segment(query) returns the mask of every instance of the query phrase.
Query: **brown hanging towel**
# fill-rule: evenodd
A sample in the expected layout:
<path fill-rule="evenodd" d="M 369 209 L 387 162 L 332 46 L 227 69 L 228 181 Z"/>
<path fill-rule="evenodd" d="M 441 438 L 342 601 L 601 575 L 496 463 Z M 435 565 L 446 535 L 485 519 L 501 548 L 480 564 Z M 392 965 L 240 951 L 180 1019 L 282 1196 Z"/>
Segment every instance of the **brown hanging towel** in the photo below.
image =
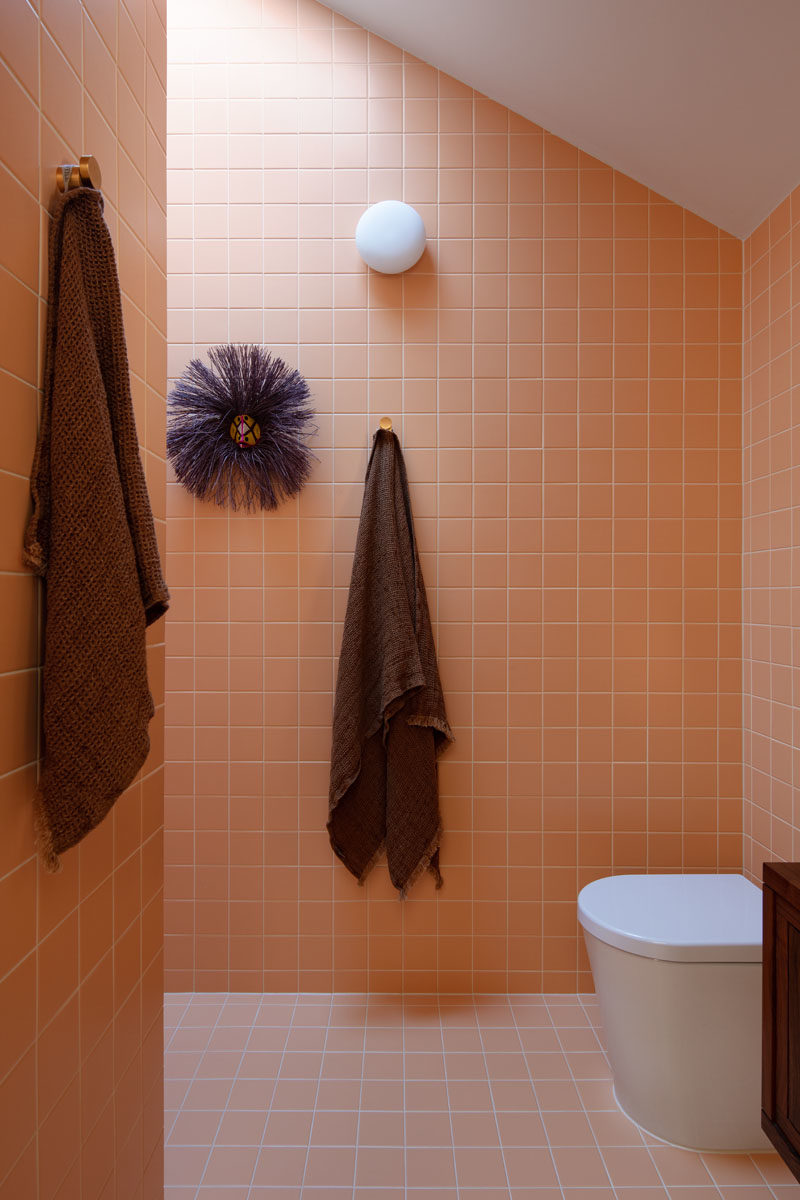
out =
<path fill-rule="evenodd" d="M 170 599 L 162 573 L 135 425 L 115 257 L 99 191 L 83 187 L 58 196 L 50 228 L 48 315 L 41 423 L 31 479 L 33 510 L 25 536 L 24 562 L 45 580 L 43 699 L 43 756 L 35 804 L 38 849 L 48 870 L 58 870 L 60 854 L 77 843 L 101 821 L 141 768 L 149 750 L 148 724 L 154 712 L 146 674 L 145 627 L 165 613 Z"/>
<path fill-rule="evenodd" d="M 328 829 L 332 847 L 348 869 L 362 882 L 385 848 L 391 880 L 402 896 L 423 870 L 430 869 L 441 887 L 438 857 L 440 830 L 436 757 L 453 738 L 446 715 L 423 579 L 415 540 L 406 471 L 399 443 L 393 431 L 377 430 L 367 472 L 341 648 L 334 710 Z"/>

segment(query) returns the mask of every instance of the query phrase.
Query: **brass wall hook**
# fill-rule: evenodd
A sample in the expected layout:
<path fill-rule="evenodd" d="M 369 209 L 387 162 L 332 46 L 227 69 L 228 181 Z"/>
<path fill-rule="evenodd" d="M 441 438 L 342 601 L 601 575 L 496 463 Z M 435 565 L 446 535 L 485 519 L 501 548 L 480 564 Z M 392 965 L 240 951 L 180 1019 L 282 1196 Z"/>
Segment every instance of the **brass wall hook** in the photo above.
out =
<path fill-rule="evenodd" d="M 381 429 L 387 431 L 392 431 L 392 422 L 391 417 L 385 416 L 381 418 L 379 424 Z"/>
<path fill-rule="evenodd" d="M 62 192 L 83 186 L 100 190 L 102 183 L 102 176 L 98 161 L 92 155 L 82 155 L 78 164 L 72 163 L 66 163 L 58 166 L 56 170 L 56 178 L 58 189 Z"/>

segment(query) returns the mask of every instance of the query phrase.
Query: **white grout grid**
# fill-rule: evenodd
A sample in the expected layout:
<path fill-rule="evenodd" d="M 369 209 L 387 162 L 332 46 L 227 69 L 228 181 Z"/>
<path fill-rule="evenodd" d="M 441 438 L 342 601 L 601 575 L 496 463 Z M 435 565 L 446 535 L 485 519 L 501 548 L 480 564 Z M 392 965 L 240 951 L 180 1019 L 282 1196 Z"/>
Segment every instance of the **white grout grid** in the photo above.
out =
<path fill-rule="evenodd" d="M 620 1112 L 615 1102 L 594 995 L 456 995 L 179 993 L 166 996 L 166 1200 L 562 1200 L 800 1200 L 800 1188 L 775 1154 L 748 1155 L 700 1154 L 676 1149 L 644 1134 Z"/>
<path fill-rule="evenodd" d="M 741 863 L 740 389 L 741 243 L 313 0 L 169 0 L 169 375 L 218 340 L 264 340 L 309 378 L 320 423 L 314 476 L 295 502 L 263 517 L 224 514 L 168 484 L 170 587 L 165 864 L 166 977 L 169 989 L 563 993 L 593 987 L 574 907 L 582 883 L 619 870 L 739 870 Z M 403 445 L 448 710 L 458 740 L 440 762 L 446 890 L 422 879 L 402 907 L 381 871 L 362 889 L 334 863 L 325 829 L 336 660 L 369 445 L 381 415 L 391 415 Z M 422 263 L 399 278 L 369 273 L 354 248 L 353 231 L 366 204 L 399 195 L 420 210 L 430 237 Z"/>

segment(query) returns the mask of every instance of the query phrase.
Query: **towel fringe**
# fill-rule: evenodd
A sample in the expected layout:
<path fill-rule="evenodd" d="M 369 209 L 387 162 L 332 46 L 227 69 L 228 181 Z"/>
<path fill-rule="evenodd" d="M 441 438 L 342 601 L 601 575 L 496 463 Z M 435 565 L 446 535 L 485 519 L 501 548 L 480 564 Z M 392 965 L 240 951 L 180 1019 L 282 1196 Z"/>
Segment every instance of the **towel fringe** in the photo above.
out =
<path fill-rule="evenodd" d="M 358 885 L 364 887 L 367 877 L 383 855 L 385 851 L 385 839 L 376 850 L 358 878 Z"/>
<path fill-rule="evenodd" d="M 440 825 L 403 889 L 398 889 L 398 899 L 402 900 L 406 898 L 409 889 L 427 869 L 434 875 L 436 891 L 443 887 L 443 879 L 437 864 L 433 867 L 433 861 L 440 848 L 442 829 Z M 384 839 L 381 843 L 357 878 L 357 884 L 363 888 L 370 873 L 384 855 L 386 847 Z M 347 863 L 339 846 L 332 843 L 332 847 L 337 856 L 347 867 Z"/>
<path fill-rule="evenodd" d="M 455 742 L 455 738 L 447 721 L 432 715 L 421 715 L 417 714 L 405 718 L 407 725 L 433 728 L 444 735 L 444 741 L 435 742 L 435 752 L 437 759 L 448 745 Z"/>
<path fill-rule="evenodd" d="M 62 871 L 62 862 L 55 848 L 51 829 L 47 817 L 41 793 L 37 787 L 34 799 L 34 827 L 35 845 L 44 870 L 49 874 L 56 874 Z"/>
<path fill-rule="evenodd" d="M 440 847 L 442 828 L 440 824 L 425 853 L 407 881 L 404 888 L 398 892 L 399 899 L 405 899 L 408 891 L 416 881 L 429 868 L 434 876 L 436 890 L 440 890 L 444 884 L 438 865 L 433 866 L 432 862 Z"/>

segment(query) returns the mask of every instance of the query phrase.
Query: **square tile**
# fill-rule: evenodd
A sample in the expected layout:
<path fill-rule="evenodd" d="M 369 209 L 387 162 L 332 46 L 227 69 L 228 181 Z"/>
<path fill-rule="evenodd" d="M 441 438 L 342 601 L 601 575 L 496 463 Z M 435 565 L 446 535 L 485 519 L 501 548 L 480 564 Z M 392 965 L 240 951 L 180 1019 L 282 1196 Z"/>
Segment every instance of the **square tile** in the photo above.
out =
<path fill-rule="evenodd" d="M 524 1005 L 495 996 L 434 1005 L 429 998 L 366 997 L 359 1003 L 340 997 L 254 1002 L 221 995 L 215 1005 L 206 1005 L 205 1022 L 185 1026 L 199 1042 L 217 1028 L 220 1010 L 229 1014 L 229 1027 L 250 1034 L 267 1028 L 274 1043 L 299 1029 L 305 1049 L 297 1051 L 310 1078 L 198 1080 L 174 1095 L 166 1160 L 167 1200 L 184 1200 L 181 1192 L 191 1192 L 193 1200 L 234 1200 L 243 1188 L 251 1200 L 302 1200 L 335 1198 L 437 1200 L 456 1195 L 473 1200 L 647 1200 L 798 1200 L 800 1189 L 776 1155 L 703 1155 L 669 1146 L 643 1134 L 616 1106 L 608 1079 L 419 1079 L 404 1070 L 410 1057 L 424 1058 L 424 1050 L 398 1055 L 393 1048 L 400 1023 L 433 1046 L 441 1044 L 442 1016 L 456 1023 L 445 1026 L 445 1042 L 452 1033 L 456 1063 L 486 1060 L 482 1051 L 465 1049 L 471 1039 L 495 1030 L 498 1044 L 508 1045 L 506 1016 L 523 1010 L 536 1020 L 546 1005 L 554 1035 L 587 1028 L 580 1022 L 595 1006 L 568 996 L 527 999 Z M 352 1049 L 333 1051 L 361 1068 L 352 1079 L 319 1078 L 327 1041 L 313 1034 L 330 1028 L 309 1023 L 337 1012 L 363 1047 L 370 1033 L 383 1048 L 356 1055 Z M 527 1065 L 529 1054 L 552 1054 L 525 1049 L 525 1032 L 542 1026 L 522 1026 L 517 1060 Z M 514 1052 L 498 1048 L 501 1076 L 512 1074 L 504 1058 Z M 185 1000 L 180 1013 L 202 1012 L 200 1001 Z M 401 1078 L 375 1079 L 379 1062 Z"/>

